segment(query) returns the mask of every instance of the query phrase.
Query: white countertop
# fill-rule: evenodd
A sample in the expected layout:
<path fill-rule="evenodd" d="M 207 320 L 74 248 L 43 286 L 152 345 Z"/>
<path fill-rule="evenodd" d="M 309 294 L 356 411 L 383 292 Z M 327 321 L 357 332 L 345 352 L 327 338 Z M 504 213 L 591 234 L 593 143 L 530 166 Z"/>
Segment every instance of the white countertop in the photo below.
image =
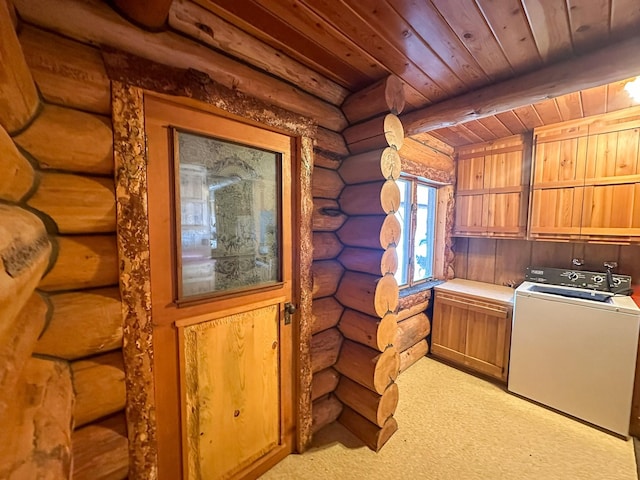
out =
<path fill-rule="evenodd" d="M 512 305 L 514 293 L 514 289 L 510 287 L 462 279 L 453 279 L 434 287 L 435 292 L 440 291 L 460 294 L 483 299 L 487 299 L 508 305 Z"/>

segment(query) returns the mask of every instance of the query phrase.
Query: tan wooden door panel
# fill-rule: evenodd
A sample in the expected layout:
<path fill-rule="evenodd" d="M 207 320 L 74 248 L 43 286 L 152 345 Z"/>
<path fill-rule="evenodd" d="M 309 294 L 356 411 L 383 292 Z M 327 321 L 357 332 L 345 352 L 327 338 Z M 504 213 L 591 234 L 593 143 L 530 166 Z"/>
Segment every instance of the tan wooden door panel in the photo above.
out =
<path fill-rule="evenodd" d="M 276 304 L 265 307 L 185 327 L 182 334 L 184 369 L 190 377 L 183 383 L 187 436 L 188 478 L 196 480 L 227 478 L 278 446 L 280 429 L 279 418 L 279 384 L 278 380 L 279 364 L 279 310 Z"/>

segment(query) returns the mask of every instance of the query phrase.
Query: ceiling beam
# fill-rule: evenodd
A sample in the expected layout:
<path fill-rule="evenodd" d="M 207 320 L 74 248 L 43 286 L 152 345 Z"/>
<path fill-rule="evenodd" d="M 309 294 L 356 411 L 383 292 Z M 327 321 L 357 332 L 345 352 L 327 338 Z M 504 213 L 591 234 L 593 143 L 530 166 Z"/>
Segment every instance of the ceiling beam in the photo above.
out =
<path fill-rule="evenodd" d="M 563 62 L 554 64 L 515 78 L 475 90 L 466 94 L 404 114 L 400 117 L 407 136 L 408 136 L 483 118 L 566 94 L 622 80 L 640 74 L 640 35 L 632 38 Z"/>

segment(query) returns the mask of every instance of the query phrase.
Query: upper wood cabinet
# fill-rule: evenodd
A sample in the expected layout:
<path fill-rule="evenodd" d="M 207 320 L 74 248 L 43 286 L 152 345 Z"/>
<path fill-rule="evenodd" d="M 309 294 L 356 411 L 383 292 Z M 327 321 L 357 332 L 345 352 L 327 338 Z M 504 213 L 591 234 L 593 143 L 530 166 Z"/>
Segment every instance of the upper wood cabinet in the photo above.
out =
<path fill-rule="evenodd" d="M 481 236 L 524 237 L 526 233 L 526 217 L 528 201 L 528 188 L 530 176 L 530 141 L 523 134 L 494 141 L 462 147 L 457 150 L 457 182 L 454 236 Z"/>
<path fill-rule="evenodd" d="M 640 235 L 640 107 L 536 129 L 534 133 L 534 162 L 532 180 L 531 210 L 529 217 L 529 235 L 534 238 L 587 240 L 621 242 L 639 241 Z"/>

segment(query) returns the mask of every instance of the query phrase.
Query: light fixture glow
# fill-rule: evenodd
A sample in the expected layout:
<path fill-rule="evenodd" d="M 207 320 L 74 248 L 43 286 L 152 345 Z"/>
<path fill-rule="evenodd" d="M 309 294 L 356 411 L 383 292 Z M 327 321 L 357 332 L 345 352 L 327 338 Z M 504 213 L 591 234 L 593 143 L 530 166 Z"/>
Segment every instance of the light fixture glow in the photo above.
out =
<path fill-rule="evenodd" d="M 635 80 L 629 82 L 625 85 L 624 89 L 635 102 L 640 102 L 640 77 L 636 77 Z"/>

